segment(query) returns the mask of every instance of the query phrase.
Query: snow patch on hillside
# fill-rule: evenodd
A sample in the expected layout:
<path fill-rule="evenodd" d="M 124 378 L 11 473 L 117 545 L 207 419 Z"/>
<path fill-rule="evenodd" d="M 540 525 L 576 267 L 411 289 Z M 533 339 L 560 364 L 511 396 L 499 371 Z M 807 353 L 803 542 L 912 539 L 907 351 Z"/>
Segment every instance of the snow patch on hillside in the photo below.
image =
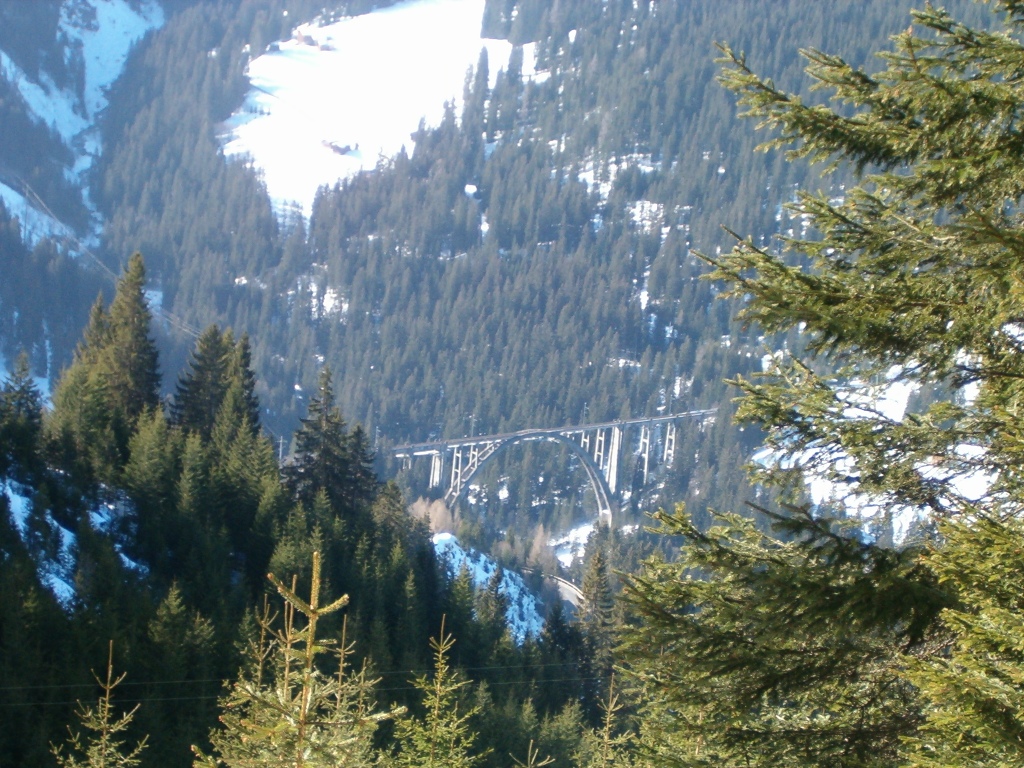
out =
<path fill-rule="evenodd" d="M 99 152 L 97 138 L 82 135 L 93 127 L 96 117 L 107 105 L 106 91 L 120 75 L 132 47 L 149 31 L 163 25 L 163 11 L 157 0 L 144 0 L 133 5 L 126 0 L 92 0 L 86 3 L 74 0 L 67 0 L 62 5 L 58 33 L 69 61 L 81 60 L 84 87 L 81 95 L 58 87 L 44 71 L 37 81 L 33 81 L 4 53 L 0 50 L 0 75 L 15 85 L 26 104 L 40 123 L 54 128 L 67 146 L 89 157 Z"/>
<path fill-rule="evenodd" d="M 67 608 L 71 606 L 75 597 L 74 583 L 75 535 L 57 524 L 47 510 L 43 516 L 42 523 L 47 532 L 46 537 L 56 543 L 56 551 L 53 557 L 40 558 L 37 562 L 37 572 L 40 582 L 54 595 L 61 605 Z M 3 485 L 0 489 L 6 495 L 10 509 L 11 520 L 22 539 L 27 543 L 32 534 L 29 529 L 29 517 L 32 505 L 31 499 L 19 492 L 17 485 Z"/>
<path fill-rule="evenodd" d="M 80 114 L 79 100 L 75 94 L 65 89 L 58 89 L 50 77 L 41 72 L 39 82 L 34 81 L 4 52 L 0 50 L 0 76 L 14 85 L 28 108 L 39 123 L 53 128 L 69 147 L 74 137 L 89 127 L 86 118 Z"/>
<path fill-rule="evenodd" d="M 77 534 L 55 521 L 49 510 L 45 510 L 31 527 L 29 518 L 33 511 L 31 498 L 25 495 L 28 491 L 15 483 L 0 483 L 0 495 L 6 495 L 10 511 L 10 519 L 23 542 L 33 550 L 31 539 L 46 538 L 48 552 L 45 556 L 35 555 L 37 575 L 41 584 L 50 591 L 64 608 L 71 608 L 76 597 L 75 576 L 77 565 Z M 120 497 L 117 501 L 101 503 L 89 511 L 89 520 L 94 530 L 115 539 L 116 518 L 126 513 L 127 497 Z M 146 569 L 125 555 L 115 540 L 114 548 L 126 570 L 139 575 L 146 575 Z"/>
<path fill-rule="evenodd" d="M 507 66 L 512 47 L 507 41 L 480 38 L 484 0 L 409 0 L 384 9 L 319 27 L 315 22 L 297 27 L 292 40 L 272 44 L 269 51 L 250 62 L 248 70 L 251 89 L 242 107 L 224 124 L 223 149 L 225 156 L 248 156 L 255 167 L 262 171 L 270 196 L 279 208 L 293 202 L 308 216 L 318 188 L 352 176 L 396 155 L 404 145 L 411 153 L 414 143 L 411 137 L 422 118 L 429 127 L 442 121 L 446 100 L 460 113 L 466 71 L 477 64 L 481 48 L 486 48 L 492 85 L 499 69 Z M 533 50 L 524 56 L 523 74 L 533 75 Z"/>
<path fill-rule="evenodd" d="M 42 70 L 34 81 L 4 52 L 0 50 L 0 76 L 14 85 L 35 121 L 54 130 L 73 154 L 74 160 L 64 171 L 67 177 L 81 184 L 103 146 L 95 120 L 107 105 L 107 90 L 121 74 L 132 47 L 150 30 L 160 27 L 164 20 L 162 7 L 157 0 L 66 0 L 62 3 L 57 33 L 67 62 L 80 67 L 82 92 L 77 93 L 67 88 L 58 88 L 52 78 Z M 0 196 L 10 211 L 21 219 L 23 237 L 31 246 L 47 235 L 63 239 L 71 234 L 68 228 L 32 203 L 19 191 L 0 185 Z M 87 206 L 89 202 L 87 189 L 83 194 Z"/>
<path fill-rule="evenodd" d="M 504 569 L 499 590 L 508 600 L 509 605 L 506 615 L 510 630 L 515 641 L 521 644 L 526 638 L 538 636 L 543 627 L 539 601 L 529 590 L 519 574 Z M 464 549 L 452 533 L 440 533 L 433 536 L 433 544 L 438 557 L 446 563 L 452 576 L 458 574 L 464 566 L 468 569 L 476 589 L 484 589 L 499 565 L 488 556 L 470 549 Z"/>
<path fill-rule="evenodd" d="M 163 25 L 164 19 L 163 9 L 156 0 L 148 0 L 132 4 L 124 0 L 91 0 L 92 13 L 83 13 L 83 3 L 70 1 L 64 3 L 61 10 L 60 30 L 66 38 L 68 47 L 81 51 L 84 68 L 84 85 L 82 100 L 86 117 L 91 123 L 107 105 L 106 91 L 120 75 L 131 49 L 146 33 Z"/>

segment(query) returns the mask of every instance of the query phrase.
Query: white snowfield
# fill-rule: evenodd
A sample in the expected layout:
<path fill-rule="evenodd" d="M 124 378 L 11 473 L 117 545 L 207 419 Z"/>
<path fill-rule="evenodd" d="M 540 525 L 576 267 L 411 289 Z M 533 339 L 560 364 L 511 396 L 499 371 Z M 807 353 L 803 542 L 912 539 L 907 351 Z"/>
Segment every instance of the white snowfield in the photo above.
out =
<path fill-rule="evenodd" d="M 293 203 L 308 217 L 318 188 L 338 182 L 398 154 L 403 146 L 411 155 L 414 143 L 411 137 L 422 119 L 428 127 L 440 124 L 447 100 L 460 115 L 466 73 L 478 63 L 481 49 L 486 48 L 491 87 L 499 69 L 506 68 L 513 47 L 506 41 L 480 38 L 485 0 L 409 0 L 390 7 L 323 26 L 313 22 L 296 27 L 292 40 L 271 44 L 270 49 L 249 63 L 251 89 L 243 105 L 224 125 L 223 148 L 225 156 L 247 156 L 262 173 L 270 196 L 278 208 Z M 524 76 L 533 75 L 533 50 L 524 50 Z"/>

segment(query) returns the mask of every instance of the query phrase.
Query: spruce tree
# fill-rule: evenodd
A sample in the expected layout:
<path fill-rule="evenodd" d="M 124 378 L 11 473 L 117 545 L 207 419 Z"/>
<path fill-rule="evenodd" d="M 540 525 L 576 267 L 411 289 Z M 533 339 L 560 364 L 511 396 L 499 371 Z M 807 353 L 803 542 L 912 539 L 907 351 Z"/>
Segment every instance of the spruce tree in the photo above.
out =
<path fill-rule="evenodd" d="M 180 375 L 171 412 L 174 422 L 187 430 L 198 431 L 205 439 L 210 437 L 223 408 L 229 407 L 233 415 L 232 423 L 245 424 L 254 437 L 260 431 L 260 407 L 256 391 L 256 378 L 252 366 L 250 341 L 246 333 L 236 342 L 230 329 L 222 332 L 215 324 L 208 327 L 199 338 L 189 361 L 188 369 Z"/>
<path fill-rule="evenodd" d="M 401 719 L 396 723 L 396 735 L 399 751 L 392 759 L 394 765 L 403 768 L 471 768 L 480 762 L 482 755 L 474 752 L 473 747 L 477 737 L 471 723 L 478 710 L 466 704 L 463 689 L 470 683 L 450 666 L 450 653 L 455 643 L 454 637 L 445 633 L 443 620 L 440 635 L 430 640 L 430 646 L 434 652 L 432 677 L 424 675 L 415 679 L 413 684 L 422 697 L 423 718 L 412 717 Z"/>
<path fill-rule="evenodd" d="M 250 428 L 254 434 L 258 434 L 261 424 L 260 412 L 261 408 L 259 399 L 256 393 L 256 376 L 253 368 L 251 344 L 248 333 L 244 333 L 234 344 L 234 349 L 228 364 L 228 377 L 230 385 L 237 385 L 240 396 L 240 405 L 245 410 Z"/>
<path fill-rule="evenodd" d="M 12 373 L 6 378 L 0 391 L 0 479 L 11 472 L 17 481 L 26 482 L 38 469 L 39 438 L 42 420 L 42 397 L 32 378 L 27 354 L 23 352 L 17 358 Z"/>
<path fill-rule="evenodd" d="M 631 599 L 644 620 L 629 640 L 634 667 L 650 697 L 646 730 L 657 765 L 895 765 L 905 763 L 909 744 L 920 764 L 1013 764 L 1023 668 L 1009 639 L 1019 626 L 1020 604 L 1001 596 L 998 576 L 1024 541 L 1016 521 L 1024 510 L 1024 438 L 1017 413 L 1024 391 L 1020 298 L 1024 180 L 1018 123 L 1024 98 L 1024 3 L 993 0 L 1004 26 L 993 32 L 969 28 L 934 6 L 914 13 L 914 26 L 894 38 L 881 71 L 873 74 L 820 51 L 805 51 L 814 86 L 830 92 L 834 106 L 807 102 L 757 75 L 727 46 L 722 80 L 751 115 L 775 133 L 766 146 L 790 148 L 789 157 L 841 167 L 857 179 L 839 196 L 801 191 L 788 212 L 807 223 L 807 235 L 782 238 L 781 249 L 742 239 L 730 254 L 706 258 L 732 297 L 745 303 L 739 318 L 769 334 L 799 333 L 805 358 L 783 352 L 761 378 L 738 378 L 740 418 L 764 426 L 772 456 L 755 477 L 797 497 L 809 477 L 832 483 L 840 515 L 846 504 L 853 524 L 828 519 L 825 510 L 783 506 L 774 515 L 779 541 L 732 517 L 705 537 L 682 516 L 663 516 L 664 532 L 687 536 L 680 564 L 653 564 L 631 585 Z M 890 550 L 891 521 L 912 516 L 953 521 L 925 558 L 912 540 Z M 921 390 L 925 405 L 901 414 L 880 404 L 880 395 L 898 385 Z M 1011 558 L 1002 564 L 985 548 L 991 545 Z M 861 509 L 874 519 L 855 519 Z"/>
<path fill-rule="evenodd" d="M 325 491 L 337 510 L 347 512 L 351 510 L 352 490 L 350 486 L 352 457 L 351 446 L 345 422 L 335 402 L 331 369 L 326 366 L 320 373 L 317 394 L 311 398 L 308 413 L 295 437 L 296 448 L 292 461 L 284 468 L 285 477 L 296 498 L 306 503 L 311 503 L 319 491 Z"/>
<path fill-rule="evenodd" d="M 948 600 L 920 566 L 920 550 L 897 551 L 865 543 L 830 520 L 815 519 L 794 509 L 783 521 L 782 541 L 757 529 L 750 520 L 724 514 L 708 532 L 701 532 L 685 514 L 658 513 L 662 534 L 684 538 L 677 562 L 651 561 L 628 583 L 626 598 L 643 622 L 625 633 L 624 659 L 643 687 L 641 717 L 643 742 L 656 764 L 699 766 L 769 766 L 778 765 L 857 766 L 898 764 L 903 741 L 921 722 L 920 705 L 912 685 L 903 677 L 903 649 L 918 646 Z"/>
<path fill-rule="evenodd" d="M 200 336 L 189 361 L 188 368 L 179 378 L 171 411 L 174 422 L 187 430 L 193 430 L 208 439 L 212 431 L 215 419 L 226 394 L 230 349 L 229 340 L 215 324 L 208 327 Z"/>
<path fill-rule="evenodd" d="M 51 454 L 62 467 L 73 472 L 78 480 L 88 485 L 98 480 L 113 484 L 128 457 L 128 444 L 139 419 L 146 410 L 158 408 L 160 379 L 157 350 L 150 334 L 151 316 L 144 293 L 145 269 L 141 255 L 135 253 L 118 283 L 109 311 L 104 309 L 101 298 L 97 300 L 72 364 L 62 375 L 53 395 L 54 408 L 47 423 Z"/>
<path fill-rule="evenodd" d="M 589 645 L 595 673 L 603 680 L 610 676 L 613 664 L 612 649 L 614 642 L 614 599 L 609 581 L 608 567 L 603 550 L 599 546 L 590 557 L 582 582 L 581 589 L 583 600 L 581 607 L 580 618 Z"/>
<path fill-rule="evenodd" d="M 347 595 L 325 605 L 320 604 L 321 576 L 320 552 L 313 552 L 309 600 L 304 599 L 295 592 L 295 579 L 290 588 L 272 575 L 268 576 L 285 603 L 281 623 L 266 607 L 259 622 L 259 636 L 251 645 L 248 664 L 223 702 L 222 727 L 211 734 L 213 756 L 196 749 L 197 765 L 257 768 L 280 764 L 301 768 L 345 765 L 355 768 L 377 764 L 372 738 L 379 723 L 399 712 L 376 712 L 373 689 L 375 682 L 367 678 L 365 669 L 353 674 L 346 663 L 352 652 L 343 635 L 339 644 L 317 635 L 320 620 L 347 605 Z M 331 645 L 336 645 L 337 669 L 332 675 L 321 669 L 322 658 Z"/>
<path fill-rule="evenodd" d="M 135 253 L 129 260 L 124 272 L 118 282 L 114 297 L 109 308 L 109 341 L 105 346 L 98 362 L 109 402 L 114 409 L 118 419 L 123 420 L 127 438 L 127 432 L 147 408 L 156 408 L 159 404 L 160 378 L 156 345 L 151 336 L 152 317 L 145 294 L 146 272 L 141 254 Z"/>
<path fill-rule="evenodd" d="M 52 746 L 52 751 L 60 768 L 132 768 L 141 764 L 140 756 L 147 746 L 145 738 L 133 746 L 126 745 L 124 733 L 129 727 L 139 706 L 119 716 L 115 712 L 113 702 L 113 692 L 124 679 L 125 673 L 115 678 L 113 672 L 113 644 L 111 640 L 105 679 L 94 675 L 102 691 L 95 707 L 86 707 L 79 703 L 78 716 L 82 726 L 90 735 L 83 737 L 81 733 L 69 727 L 69 737 L 66 751 L 64 746 Z"/>

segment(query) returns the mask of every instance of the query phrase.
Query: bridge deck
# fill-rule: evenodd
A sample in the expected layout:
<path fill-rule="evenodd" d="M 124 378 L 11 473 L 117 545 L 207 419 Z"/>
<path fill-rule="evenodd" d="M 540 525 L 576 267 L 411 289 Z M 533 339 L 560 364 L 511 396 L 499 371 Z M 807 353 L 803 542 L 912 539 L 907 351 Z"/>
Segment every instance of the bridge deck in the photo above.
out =
<path fill-rule="evenodd" d="M 397 446 L 392 450 L 395 458 L 410 458 L 416 456 L 428 455 L 455 447 L 507 441 L 513 439 L 523 439 L 533 437 L 542 438 L 548 435 L 561 435 L 634 425 L 665 423 L 681 418 L 712 415 L 718 412 L 716 408 L 682 412 L 668 415 L 630 419 L 580 425 L 570 425 L 553 428 L 531 428 L 508 433 L 457 438 Z"/>

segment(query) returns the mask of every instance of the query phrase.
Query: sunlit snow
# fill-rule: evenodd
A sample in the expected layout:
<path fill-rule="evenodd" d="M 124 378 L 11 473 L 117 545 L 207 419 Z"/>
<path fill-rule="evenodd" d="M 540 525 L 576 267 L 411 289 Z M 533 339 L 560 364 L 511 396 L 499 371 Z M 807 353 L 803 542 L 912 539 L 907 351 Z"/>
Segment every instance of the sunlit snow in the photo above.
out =
<path fill-rule="evenodd" d="M 94 18 L 81 18 L 77 13 L 82 3 L 64 2 L 61 13 L 61 29 L 72 45 L 81 48 L 85 69 L 83 100 L 87 117 L 91 122 L 107 104 L 106 91 L 120 75 L 131 49 L 148 31 L 162 26 L 164 19 L 162 7 L 154 0 L 130 3 L 126 0 L 93 0 L 91 4 L 95 11 Z"/>
<path fill-rule="evenodd" d="M 75 535 L 57 524 L 47 509 L 43 521 L 47 528 L 59 538 L 59 546 L 55 558 L 45 558 L 37 562 L 37 570 L 40 581 L 49 589 L 63 606 L 70 607 L 75 597 L 73 582 L 74 551 L 76 543 Z M 19 491 L 17 485 L 0 485 L 0 494 L 5 494 L 8 500 L 12 522 L 22 539 L 27 541 L 29 535 L 28 520 L 31 508 L 31 500 Z"/>
<path fill-rule="evenodd" d="M 58 544 L 55 551 L 46 556 L 36 556 L 37 573 L 40 581 L 64 607 L 71 607 L 77 594 L 74 587 L 77 555 L 77 534 L 59 524 L 52 516 L 49 510 L 45 510 L 39 518 L 49 537 Z M 29 517 L 32 510 L 32 499 L 25 495 L 26 489 L 15 483 L 0 483 L 0 496 L 6 495 L 10 510 L 10 518 L 22 540 L 27 544 L 31 535 L 29 528 Z M 114 501 L 101 502 L 89 511 L 88 518 L 93 529 L 101 534 L 114 537 L 117 517 L 124 514 L 128 503 L 124 496 Z M 115 542 L 114 546 L 124 567 L 129 571 L 141 575 L 146 575 L 146 568 L 125 555 L 120 546 Z"/>
<path fill-rule="evenodd" d="M 41 239 L 50 238 L 61 239 L 72 235 L 72 231 L 56 219 L 32 204 L 18 191 L 0 182 L 0 200 L 10 215 L 16 217 L 19 223 L 21 239 L 30 247 L 34 247 Z"/>
<path fill-rule="evenodd" d="M 80 52 L 84 71 L 84 87 L 81 98 L 65 89 L 59 89 L 45 73 L 40 73 L 39 82 L 32 81 L 5 53 L 0 52 L 0 70 L 5 78 L 14 84 L 29 108 L 39 121 L 54 128 L 68 146 L 94 155 L 99 146 L 84 147 L 83 132 L 90 128 L 98 114 L 107 104 L 106 91 L 120 74 L 133 45 L 150 30 L 163 25 L 162 7 L 154 0 L 132 3 L 127 0 L 94 0 L 90 3 L 68 1 L 62 4 L 59 33 L 68 50 Z"/>
<path fill-rule="evenodd" d="M 428 126 L 441 122 L 446 100 L 455 104 L 458 115 L 467 71 L 477 64 L 481 49 L 486 47 L 492 86 L 498 70 L 507 66 L 512 46 L 506 41 L 482 39 L 480 34 L 485 0 L 408 0 L 391 7 L 323 26 L 308 23 L 297 28 L 292 40 L 277 43 L 248 65 L 251 89 L 242 108 L 225 123 L 224 152 L 227 156 L 247 155 L 262 172 L 271 197 L 278 205 L 293 202 L 308 215 L 317 189 L 376 166 L 379 160 L 395 156 L 404 145 L 410 153 L 414 147 L 411 136 L 423 118 Z M 533 58 L 524 55 L 524 74 L 532 73 Z"/>
<path fill-rule="evenodd" d="M 540 614 L 538 599 L 528 590 L 520 574 L 504 569 L 499 590 L 509 600 L 506 616 L 512 635 L 517 642 L 523 642 L 526 638 L 538 635 L 543 627 L 543 619 Z M 450 533 L 438 533 L 433 536 L 434 548 L 440 559 L 446 561 L 453 576 L 466 566 L 477 589 L 484 589 L 498 566 L 489 556 L 462 547 L 455 536 Z"/>

